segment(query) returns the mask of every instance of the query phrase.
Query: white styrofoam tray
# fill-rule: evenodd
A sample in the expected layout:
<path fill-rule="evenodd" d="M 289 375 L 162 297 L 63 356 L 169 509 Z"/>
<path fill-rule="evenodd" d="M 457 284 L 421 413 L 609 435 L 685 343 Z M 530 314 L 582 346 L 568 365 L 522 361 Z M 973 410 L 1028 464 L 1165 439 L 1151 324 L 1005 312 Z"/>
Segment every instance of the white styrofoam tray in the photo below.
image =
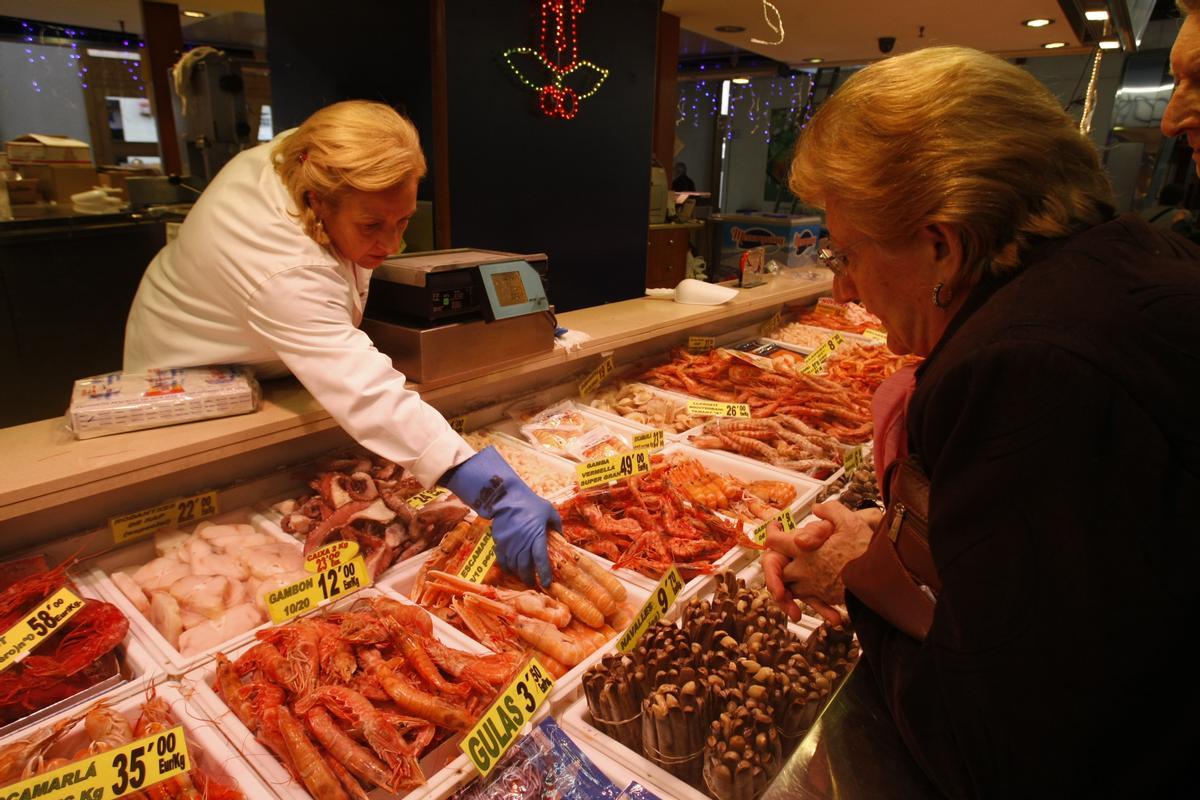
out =
<path fill-rule="evenodd" d="M 175 683 L 168 682 L 155 685 L 154 692 L 166 702 L 175 722 L 183 726 L 188 750 L 193 762 L 208 775 L 219 780 L 227 786 L 240 789 L 247 798 L 266 798 L 274 796 L 220 733 L 211 717 L 191 704 Z M 126 687 L 99 698 L 110 708 L 127 718 L 131 724 L 136 724 L 144 702 L 149 698 L 149 687 Z M 46 753 L 47 757 L 69 757 L 91 743 L 81 724 L 77 725 Z M 90 706 L 80 706 L 72 710 L 74 714 L 82 716 Z M 28 728 L 21 737 L 31 735 Z M 61 717 L 45 724 L 53 724 Z"/>
<path fill-rule="evenodd" d="M 282 800 L 312 800 L 310 795 L 301 784 L 294 781 L 280 762 L 243 724 L 212 688 L 216 674 L 215 660 L 209 660 L 188 672 L 181 680 L 182 690 L 206 718 L 212 719 L 236 752 L 249 764 L 263 782 Z M 440 773 L 444 770 L 460 773 L 474 769 L 457 745 L 461 737 L 454 736 L 421 758 L 421 766 L 426 778 L 426 784 L 405 795 L 406 800 L 446 797 L 452 789 Z M 451 648 L 482 655 L 489 651 L 431 614 L 435 637 Z M 381 594 L 411 604 L 407 599 L 394 593 L 367 588 L 329 607 L 333 611 L 346 608 L 365 596 Z M 252 646 L 253 642 L 243 642 L 225 653 L 233 661 Z M 373 799 L 395 797 L 378 788 L 368 793 Z"/>
<path fill-rule="evenodd" d="M 104 599 L 118 606 L 130 621 L 131 629 L 169 676 L 178 676 L 200 663 L 211 659 L 214 653 L 254 637 L 254 632 L 270 625 L 269 619 L 253 630 L 240 634 L 206 651 L 187 657 L 168 642 L 145 615 L 141 613 L 109 577 L 110 572 L 121 570 L 131 573 L 156 557 L 154 537 L 149 536 L 136 542 L 100 556 L 91 562 L 93 569 L 88 580 Z M 216 524 L 250 524 L 258 531 L 291 546 L 300 547 L 296 539 L 285 534 L 263 513 L 248 507 L 224 513 L 207 521 Z M 186 532 L 194 531 L 195 525 L 180 529 Z"/>
<path fill-rule="evenodd" d="M 685 405 L 690 400 L 696 400 L 700 398 L 676 392 L 641 382 L 631 382 L 626 386 L 633 386 L 659 396 Z M 639 423 L 615 413 L 590 406 L 586 406 L 587 410 L 592 414 L 605 419 L 631 426 L 639 426 L 646 430 L 652 430 L 660 427 L 646 423 Z M 686 432 L 677 432 L 663 427 L 665 438 L 669 441 L 678 439 Z M 706 415 L 693 415 L 699 417 Z"/>

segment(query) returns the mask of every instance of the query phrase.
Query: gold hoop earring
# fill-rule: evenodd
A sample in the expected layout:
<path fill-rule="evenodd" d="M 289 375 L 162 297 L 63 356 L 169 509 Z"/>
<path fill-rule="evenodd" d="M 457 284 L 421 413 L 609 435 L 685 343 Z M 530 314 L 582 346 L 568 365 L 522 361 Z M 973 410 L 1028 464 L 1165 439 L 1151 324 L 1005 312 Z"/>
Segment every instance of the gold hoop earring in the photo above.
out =
<path fill-rule="evenodd" d="M 946 310 L 952 300 L 952 292 L 946 288 L 944 297 L 942 294 L 945 287 L 944 282 L 939 282 L 933 287 L 932 298 L 933 305 L 939 309 Z"/>

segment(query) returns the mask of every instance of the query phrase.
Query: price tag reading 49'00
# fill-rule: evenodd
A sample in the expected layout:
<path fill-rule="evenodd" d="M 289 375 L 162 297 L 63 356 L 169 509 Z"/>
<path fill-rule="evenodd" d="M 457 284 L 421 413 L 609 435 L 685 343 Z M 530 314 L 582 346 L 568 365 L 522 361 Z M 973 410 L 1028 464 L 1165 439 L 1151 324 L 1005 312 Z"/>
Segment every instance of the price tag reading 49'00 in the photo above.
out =
<path fill-rule="evenodd" d="M 139 792 L 193 768 L 182 725 L 177 726 L 117 748 L 71 763 L 47 773 L 40 774 L 4 788 L 3 798 L 38 798 L 42 800 L 84 800 L 88 798 L 116 798 Z"/>
<path fill-rule="evenodd" d="M 629 452 L 603 458 L 576 465 L 577 479 L 580 488 L 585 489 L 635 475 L 642 474 L 649 471 L 651 462 L 649 450 L 636 450 Z"/>
<path fill-rule="evenodd" d="M 346 562 L 329 568 L 267 594 L 265 598 L 272 621 L 279 624 L 371 585 L 371 581 L 362 557 L 358 555 Z"/>
<path fill-rule="evenodd" d="M 641 608 L 637 615 L 618 641 L 618 649 L 625 653 L 632 651 L 646 631 L 665 614 L 683 588 L 683 581 L 676 567 L 672 566 L 662 579 Z"/>

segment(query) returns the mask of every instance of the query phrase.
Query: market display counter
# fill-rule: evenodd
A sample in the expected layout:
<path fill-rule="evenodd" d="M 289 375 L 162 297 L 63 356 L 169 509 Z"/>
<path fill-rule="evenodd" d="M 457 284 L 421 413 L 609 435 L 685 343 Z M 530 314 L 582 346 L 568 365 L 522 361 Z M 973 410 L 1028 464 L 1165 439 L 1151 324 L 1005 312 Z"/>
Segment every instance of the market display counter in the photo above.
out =
<path fill-rule="evenodd" d="M 78 441 L 65 429 L 61 419 L 50 419 L 0 430 L 0 553 L 10 553 L 103 524 L 110 516 L 203 489 L 233 487 L 225 508 L 237 503 L 236 481 L 274 471 L 351 442 L 324 410 L 294 379 L 266 382 L 262 409 L 252 414 Z M 499 401 L 516 399 L 591 371 L 610 354 L 619 365 L 685 343 L 689 335 L 717 336 L 763 322 L 787 304 L 803 305 L 830 291 L 831 281 L 779 277 L 763 286 L 741 291 L 733 301 L 719 306 L 682 305 L 657 299 L 641 298 L 558 315 L 559 325 L 588 334 L 591 339 L 570 352 L 561 349 L 496 372 L 467 380 L 411 384 L 425 399 L 448 416 L 466 414 L 467 430 L 495 420 L 501 413 L 494 408 Z"/>

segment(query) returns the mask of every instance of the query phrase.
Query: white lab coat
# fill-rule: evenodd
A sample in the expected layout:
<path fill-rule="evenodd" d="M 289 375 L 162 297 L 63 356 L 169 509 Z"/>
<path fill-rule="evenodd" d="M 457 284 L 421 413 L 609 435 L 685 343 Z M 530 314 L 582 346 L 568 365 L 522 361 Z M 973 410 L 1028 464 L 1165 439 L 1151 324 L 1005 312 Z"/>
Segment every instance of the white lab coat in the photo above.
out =
<path fill-rule="evenodd" d="M 158 253 L 144 274 L 127 321 L 124 352 L 125 371 L 239 363 L 252 367 L 261 378 L 293 373 L 341 426 L 364 447 L 409 469 L 426 486 L 475 453 L 434 408 L 405 386 L 406 377 L 394 369 L 390 358 L 379 352 L 359 328 L 371 273 L 318 245 L 304 233 L 270 158 L 273 141 L 240 153 L 221 170 L 190 211 L 175 240 Z"/>

